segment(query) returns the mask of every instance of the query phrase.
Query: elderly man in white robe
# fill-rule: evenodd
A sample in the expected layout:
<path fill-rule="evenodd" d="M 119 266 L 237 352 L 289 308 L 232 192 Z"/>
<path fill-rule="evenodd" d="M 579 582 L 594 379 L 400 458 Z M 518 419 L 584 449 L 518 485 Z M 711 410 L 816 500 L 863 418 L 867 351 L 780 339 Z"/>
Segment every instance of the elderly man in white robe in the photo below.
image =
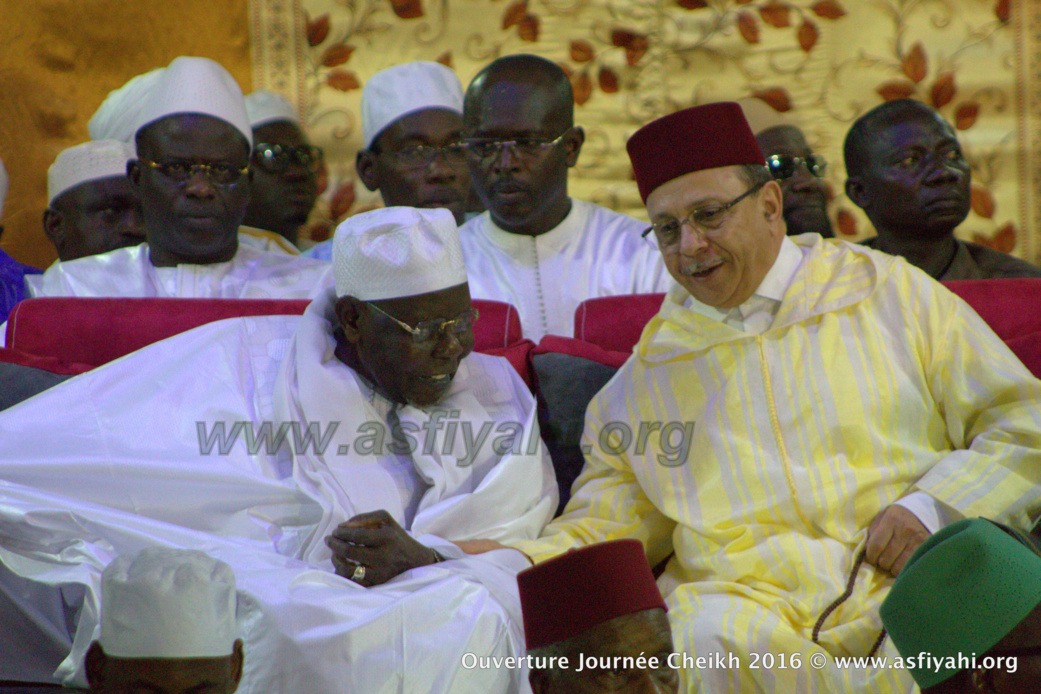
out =
<path fill-rule="evenodd" d="M 138 109 L 129 109 L 136 122 L 137 159 L 130 162 L 127 173 L 140 194 L 147 243 L 98 256 L 60 263 L 48 269 L 36 287 L 29 287 L 34 296 L 93 296 L 240 298 L 311 298 L 328 270 L 329 265 L 256 248 L 256 244 L 241 244 L 240 226 L 249 198 L 252 135 L 240 88 L 223 67 L 205 58 L 179 57 L 155 76 L 135 82 L 134 95 L 145 102 Z"/>
<path fill-rule="evenodd" d="M 10 657 L 0 651 L 0 670 L 16 669 L 21 678 L 82 682 L 81 662 L 94 630 L 100 570 L 116 555 L 150 544 L 200 549 L 234 567 L 239 584 L 242 633 L 247 654 L 241 691 L 328 693 L 350 691 L 511 692 L 525 687 L 523 670 L 465 668 L 466 653 L 501 657 L 521 654 L 524 644 L 513 576 L 525 562 L 516 552 L 497 553 L 503 565 L 482 556 L 467 557 L 454 542 L 490 536 L 505 543 L 535 537 L 556 508 L 555 479 L 539 440 L 534 400 L 506 360 L 471 353 L 470 307 L 455 224 L 448 212 L 391 208 L 353 217 L 337 231 L 334 260 L 338 291 L 328 290 L 300 316 L 247 317 L 213 323 L 156 344 L 69 381 L 0 415 L 4 496 L 0 506 L 0 535 L 19 541 L 0 545 L 0 595 L 32 595 L 31 605 L 0 603 L 0 629 L 30 631 Z M 83 600 L 70 632 L 63 604 Z"/>

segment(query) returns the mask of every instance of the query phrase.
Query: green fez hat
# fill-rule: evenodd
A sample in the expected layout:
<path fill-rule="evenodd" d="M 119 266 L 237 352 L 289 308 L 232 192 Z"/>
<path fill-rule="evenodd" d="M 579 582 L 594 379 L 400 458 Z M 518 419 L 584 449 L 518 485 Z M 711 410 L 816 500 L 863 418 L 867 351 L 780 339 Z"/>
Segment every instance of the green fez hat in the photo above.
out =
<path fill-rule="evenodd" d="M 935 665 L 917 668 L 920 652 L 942 658 L 982 656 L 1023 620 L 1041 601 L 1041 556 L 989 521 L 982 519 L 967 519 L 952 524 L 933 535 L 919 547 L 900 573 L 880 608 L 881 620 L 902 657 L 917 659 L 908 663 L 908 669 L 921 689 L 931 687 L 954 676 L 961 668 L 935 670 Z"/>

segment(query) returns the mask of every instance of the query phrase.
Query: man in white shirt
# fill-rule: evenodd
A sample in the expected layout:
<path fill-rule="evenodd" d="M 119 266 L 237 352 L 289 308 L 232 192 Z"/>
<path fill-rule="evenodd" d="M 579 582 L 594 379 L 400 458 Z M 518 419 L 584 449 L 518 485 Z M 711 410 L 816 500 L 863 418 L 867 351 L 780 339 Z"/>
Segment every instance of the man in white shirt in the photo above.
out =
<path fill-rule="evenodd" d="M 238 231 L 248 202 L 252 135 L 239 87 L 223 67 L 208 59 L 180 57 L 150 79 L 131 82 L 149 87 L 136 94 L 142 102 L 138 109 L 128 109 L 136 118 L 137 159 L 129 164 L 128 175 L 140 194 L 147 244 L 55 265 L 42 276 L 33 296 L 92 296 L 250 298 L 310 298 L 328 272 L 328 267 L 320 263 L 240 246 Z"/>
<path fill-rule="evenodd" d="M 635 219 L 567 196 L 568 169 L 576 164 L 585 137 L 581 128 L 574 125 L 572 88 L 565 74 L 556 64 L 534 55 L 511 55 L 496 60 L 478 74 L 468 88 L 464 108 L 467 153 L 474 189 L 488 211 L 468 221 L 459 231 L 474 297 L 512 303 L 519 311 L 524 336 L 537 342 L 545 334 L 573 336 L 574 312 L 580 302 L 593 297 L 621 294 L 660 292 L 666 290 L 670 280 L 655 246 L 639 236 L 648 225 Z"/>

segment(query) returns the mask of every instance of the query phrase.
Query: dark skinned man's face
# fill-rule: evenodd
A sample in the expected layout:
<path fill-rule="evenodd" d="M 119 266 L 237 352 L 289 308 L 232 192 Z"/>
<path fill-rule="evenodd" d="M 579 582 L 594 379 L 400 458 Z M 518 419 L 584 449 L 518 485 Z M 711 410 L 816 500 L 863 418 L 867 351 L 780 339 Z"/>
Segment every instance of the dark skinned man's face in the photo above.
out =
<path fill-rule="evenodd" d="M 82 183 L 58 195 L 44 214 L 44 230 L 56 247 L 61 262 L 104 253 L 120 248 L 137 245 L 145 241 L 140 204 L 137 190 L 126 176 L 115 176 Z"/>
<path fill-rule="evenodd" d="M 140 196 L 151 261 L 156 266 L 173 266 L 181 263 L 208 264 L 230 261 L 238 249 L 238 230 L 249 200 L 249 171 L 228 182 L 215 181 L 211 173 L 197 169 L 186 180 L 178 181 L 145 161 L 150 161 L 161 167 L 176 166 L 185 167 L 198 164 L 244 169 L 248 166 L 251 152 L 245 136 L 227 122 L 210 116 L 197 114 L 179 114 L 164 118 L 150 125 L 139 139 L 138 159 L 128 165 L 129 178 L 137 185 Z"/>
<path fill-rule="evenodd" d="M 438 108 L 418 111 L 403 116 L 386 127 L 377 137 L 370 149 L 359 152 L 356 165 L 360 178 L 369 190 L 378 190 L 386 206 L 402 206 L 422 208 L 444 208 L 452 212 L 457 224 L 462 224 L 471 192 L 469 171 L 459 143 L 462 135 L 462 115 L 449 110 Z M 426 148 L 444 148 L 427 163 L 421 164 L 411 161 L 413 155 Z"/>

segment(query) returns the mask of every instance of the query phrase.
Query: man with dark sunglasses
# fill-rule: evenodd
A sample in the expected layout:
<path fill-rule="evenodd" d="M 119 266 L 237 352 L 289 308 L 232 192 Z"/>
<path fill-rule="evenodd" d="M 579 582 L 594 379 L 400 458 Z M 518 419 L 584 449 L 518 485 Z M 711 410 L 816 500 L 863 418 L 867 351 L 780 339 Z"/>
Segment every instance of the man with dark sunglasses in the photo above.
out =
<path fill-rule="evenodd" d="M 534 55 L 512 55 L 497 59 L 479 73 L 468 88 L 464 106 L 466 152 L 474 188 L 487 212 L 468 221 L 459 231 L 474 297 L 508 302 L 518 308 L 524 336 L 536 341 L 546 334 L 572 336 L 575 310 L 583 300 L 601 296 L 665 291 L 669 278 L 653 244 L 639 237 L 647 223 L 594 204 L 568 197 L 568 170 L 576 165 L 585 136 L 582 128 L 574 125 L 574 100 L 570 81 L 558 65 Z"/>
<path fill-rule="evenodd" d="M 863 242 L 866 246 L 905 258 L 935 279 L 943 281 L 1011 277 L 1041 277 L 1041 269 L 1022 260 L 978 244 L 957 239 L 954 230 L 967 218 L 971 205 L 971 168 L 964 156 L 954 130 L 936 110 L 911 98 L 884 103 L 868 111 L 851 126 L 844 143 L 844 155 L 848 178 L 845 184 L 847 196 L 866 213 L 878 235 Z"/>
<path fill-rule="evenodd" d="M 295 249 L 300 228 L 306 223 L 318 196 L 317 176 L 323 164 L 322 151 L 309 143 L 293 106 L 283 96 L 261 89 L 245 97 L 246 110 L 253 133 L 251 196 L 243 222 L 245 226 L 276 233 L 288 241 Z"/>
<path fill-rule="evenodd" d="M 759 99 L 749 98 L 738 101 L 761 149 L 772 177 L 781 187 L 787 236 L 805 233 L 817 233 L 826 238 L 834 237 L 834 232 L 826 209 L 831 194 L 824 179 L 827 163 L 821 155 L 814 153 L 807 143 L 803 131 Z"/>
<path fill-rule="evenodd" d="M 930 537 L 910 559 L 879 610 L 883 623 L 923 694 L 1016 694 L 1041 691 L 1041 560 L 1031 536 L 982 518 L 960 520 Z"/>
<path fill-rule="evenodd" d="M 107 101 L 115 115 L 121 113 L 133 123 L 118 123 L 113 131 L 134 132 L 137 156 L 127 164 L 127 175 L 139 195 L 146 244 L 52 265 L 32 289 L 34 296 L 90 296 L 236 298 L 310 298 L 330 271 L 325 263 L 262 250 L 240 243 L 240 227 L 250 196 L 252 134 L 241 91 L 230 74 L 220 65 L 206 58 L 179 57 L 164 69 L 134 80 Z"/>

